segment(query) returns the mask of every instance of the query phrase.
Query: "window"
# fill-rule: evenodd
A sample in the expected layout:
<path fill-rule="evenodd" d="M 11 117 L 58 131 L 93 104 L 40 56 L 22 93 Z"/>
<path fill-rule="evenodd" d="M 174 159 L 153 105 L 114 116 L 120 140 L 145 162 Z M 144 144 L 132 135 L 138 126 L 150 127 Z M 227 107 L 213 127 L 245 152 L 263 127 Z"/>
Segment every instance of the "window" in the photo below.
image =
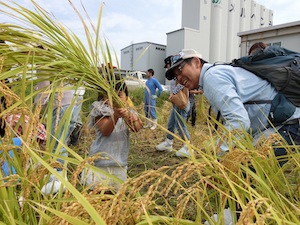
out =
<path fill-rule="evenodd" d="M 165 48 L 156 47 L 156 50 L 163 51 L 165 51 Z"/>

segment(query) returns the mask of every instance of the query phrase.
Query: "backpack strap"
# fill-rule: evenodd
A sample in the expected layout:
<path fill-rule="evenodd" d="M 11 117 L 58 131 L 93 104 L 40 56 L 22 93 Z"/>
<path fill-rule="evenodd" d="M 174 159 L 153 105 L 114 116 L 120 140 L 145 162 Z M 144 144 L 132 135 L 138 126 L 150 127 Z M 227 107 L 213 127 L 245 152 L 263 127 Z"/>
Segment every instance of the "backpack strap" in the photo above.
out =
<path fill-rule="evenodd" d="M 272 102 L 272 100 L 259 100 L 255 101 L 250 101 L 243 103 L 244 105 L 251 104 L 271 104 Z M 217 114 L 216 121 L 220 122 L 218 121 L 220 120 L 221 114 L 219 110 Z M 210 114 L 212 114 L 211 110 L 212 112 L 212 106 L 210 106 L 209 109 L 209 117 L 210 119 L 212 115 Z M 216 122 L 214 126 L 215 130 L 217 130 L 218 126 L 218 125 Z M 219 121 L 222 122 L 224 121 Z"/>
<path fill-rule="evenodd" d="M 253 100 L 255 101 L 250 101 L 243 103 L 244 105 L 247 104 L 245 105 L 250 104 L 271 104 L 272 100 Z"/>
<path fill-rule="evenodd" d="M 221 115 L 220 111 L 218 111 L 216 119 L 216 121 L 219 121 L 221 116 Z M 212 106 L 210 106 L 209 109 L 209 118 L 211 121 L 211 117 L 212 115 L 211 116 L 212 112 Z M 214 126 L 215 130 L 217 130 L 218 126 L 218 125 L 216 122 Z"/>
<path fill-rule="evenodd" d="M 213 67 L 220 65 L 232 65 L 232 63 L 218 62 L 216 62 L 209 67 L 207 69 L 205 72 L 212 68 Z"/>
<path fill-rule="evenodd" d="M 253 101 L 248 101 L 242 104 L 245 104 L 243 105 L 254 104 L 271 104 L 272 102 L 272 100 L 255 100 Z M 236 59 L 231 62 L 233 63 L 219 63 L 217 62 L 210 66 L 206 71 L 215 66 L 222 65 L 229 65 L 235 67 L 239 67 Z M 218 111 L 216 119 L 218 122 L 220 119 L 221 115 L 220 111 Z M 210 105 L 209 110 L 209 118 L 211 118 L 211 117 L 212 111 L 211 113 L 212 108 Z M 214 126 L 214 127 L 217 131 L 218 126 L 217 122 Z M 252 57 L 250 57 L 250 62 L 252 59 Z M 296 64 L 295 67 L 297 67 Z"/>

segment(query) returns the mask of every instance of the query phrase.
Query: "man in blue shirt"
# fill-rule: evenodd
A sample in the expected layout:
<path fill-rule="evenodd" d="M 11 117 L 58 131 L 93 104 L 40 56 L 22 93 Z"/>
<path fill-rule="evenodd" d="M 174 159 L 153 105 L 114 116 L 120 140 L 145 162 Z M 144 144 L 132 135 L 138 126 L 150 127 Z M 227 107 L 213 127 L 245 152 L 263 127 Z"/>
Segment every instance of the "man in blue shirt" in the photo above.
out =
<path fill-rule="evenodd" d="M 166 73 L 167 79 L 174 79 L 174 77 L 182 84 L 190 90 L 201 88 L 209 103 L 215 112 L 220 112 L 223 120 L 225 128 L 229 131 L 238 130 L 251 132 L 254 138 L 254 144 L 261 135 L 268 135 L 277 131 L 280 133 L 289 144 L 300 144 L 299 124 L 300 112 L 300 108 L 296 108 L 294 114 L 280 125 L 276 127 L 269 126 L 268 120 L 271 104 L 267 103 L 261 104 L 243 104 L 247 102 L 263 100 L 273 100 L 278 93 L 271 84 L 252 73 L 239 67 L 233 67 L 229 65 L 219 65 L 213 66 L 202 59 L 202 55 L 193 49 L 184 49 L 172 58 L 172 65 Z M 230 149 L 229 144 L 224 141 L 221 144 L 219 155 L 221 156 Z M 286 150 L 282 148 L 274 148 L 275 155 L 278 156 L 286 155 Z"/>
<path fill-rule="evenodd" d="M 148 119 L 147 124 L 144 128 L 148 128 L 149 126 L 151 130 L 157 129 L 156 128 L 157 121 L 156 108 L 156 98 L 160 96 L 163 90 L 161 85 L 157 79 L 153 77 L 154 75 L 154 70 L 152 69 L 148 69 L 146 74 L 147 78 L 146 85 L 144 93 L 144 108 L 145 114 Z M 158 92 L 156 96 L 156 91 L 158 88 Z"/>

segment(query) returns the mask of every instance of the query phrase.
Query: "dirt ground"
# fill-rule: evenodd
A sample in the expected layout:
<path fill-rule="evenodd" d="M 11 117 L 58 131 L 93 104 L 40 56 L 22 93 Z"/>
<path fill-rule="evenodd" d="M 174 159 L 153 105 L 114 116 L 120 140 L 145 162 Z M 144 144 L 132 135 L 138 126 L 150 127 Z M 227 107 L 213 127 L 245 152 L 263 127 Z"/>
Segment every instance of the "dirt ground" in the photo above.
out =
<path fill-rule="evenodd" d="M 155 130 L 147 129 L 142 128 L 139 132 L 130 134 L 131 145 L 128 160 L 128 176 L 133 177 L 146 170 L 158 169 L 163 166 L 175 166 L 185 162 L 190 159 L 176 157 L 175 151 L 180 149 L 184 145 L 181 141 L 175 138 L 173 146 L 173 152 L 163 151 L 157 151 L 155 146 L 165 140 L 166 136 L 167 123 L 172 106 L 171 103 L 166 101 L 161 108 L 157 108 L 158 124 L 159 124 Z M 197 107 L 197 114 L 196 125 L 192 126 L 189 120 L 187 124 L 190 133 L 192 145 L 200 149 L 203 147 L 203 142 L 209 139 L 206 121 L 203 117 L 203 113 L 198 112 L 199 107 Z M 84 157 L 88 154 L 90 146 L 94 138 L 92 134 L 87 131 L 81 136 L 80 144 L 75 148 L 78 149 L 78 153 Z M 136 107 L 137 111 L 142 115 L 144 115 L 143 108 L 143 104 Z M 201 156 L 201 151 L 195 152 L 196 158 Z"/>
<path fill-rule="evenodd" d="M 165 140 L 166 136 L 166 132 L 167 122 L 171 108 L 171 104 L 166 102 L 163 108 L 157 110 L 158 118 L 158 123 L 162 126 L 158 126 L 155 130 L 153 130 L 146 128 L 141 129 L 138 133 L 131 133 L 131 148 L 129 153 L 128 166 L 128 173 L 129 177 L 134 176 L 146 170 L 157 169 L 163 166 L 176 166 L 190 159 L 178 157 L 175 155 L 175 151 L 180 149 L 184 145 L 180 140 L 174 139 L 173 152 L 163 151 L 157 151 L 155 146 Z M 190 133 L 192 146 L 193 145 L 197 147 L 201 149 L 202 142 L 208 139 L 206 122 L 198 118 L 198 114 L 195 126 L 191 126 L 191 122 L 188 120 L 188 129 Z M 201 152 L 197 152 L 195 157 L 201 157 Z"/>

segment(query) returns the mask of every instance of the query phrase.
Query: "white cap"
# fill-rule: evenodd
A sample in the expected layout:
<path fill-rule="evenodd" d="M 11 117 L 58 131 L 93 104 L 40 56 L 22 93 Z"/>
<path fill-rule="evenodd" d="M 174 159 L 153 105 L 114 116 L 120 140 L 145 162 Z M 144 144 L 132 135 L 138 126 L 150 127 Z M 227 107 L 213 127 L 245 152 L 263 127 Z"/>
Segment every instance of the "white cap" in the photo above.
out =
<path fill-rule="evenodd" d="M 193 49 L 183 49 L 177 54 L 171 57 L 171 66 L 166 72 L 166 77 L 169 81 L 170 80 L 174 79 L 175 75 L 174 74 L 174 69 L 178 66 L 186 59 L 192 58 L 196 57 L 202 59 L 202 55 L 200 53 Z"/>

